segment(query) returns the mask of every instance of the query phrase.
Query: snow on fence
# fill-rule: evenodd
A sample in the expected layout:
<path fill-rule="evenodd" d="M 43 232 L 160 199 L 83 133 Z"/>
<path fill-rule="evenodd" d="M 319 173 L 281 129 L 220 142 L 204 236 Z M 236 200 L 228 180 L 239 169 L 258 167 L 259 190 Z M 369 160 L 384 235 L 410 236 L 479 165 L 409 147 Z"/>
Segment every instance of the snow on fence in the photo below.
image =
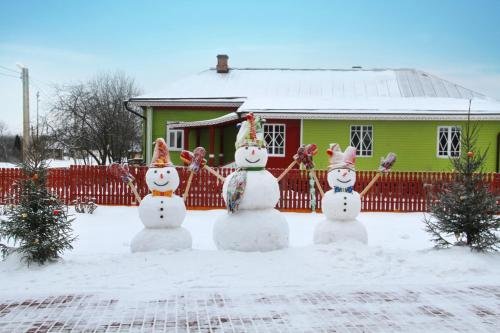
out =
<path fill-rule="evenodd" d="M 362 211 L 382 211 L 411 212 L 426 211 L 428 202 L 444 183 L 452 180 L 452 173 L 430 172 L 393 172 L 380 178 L 374 186 L 362 200 Z M 93 199 L 95 203 L 103 205 L 136 205 L 134 196 L 130 188 L 119 179 L 113 176 L 105 166 L 72 166 L 68 168 L 49 169 L 48 185 L 65 203 L 70 204 L 77 199 Z M 306 171 L 293 169 L 280 181 L 281 197 L 277 209 L 292 211 L 310 211 L 309 177 Z M 193 179 L 186 205 L 190 208 L 198 209 L 215 208 L 225 208 L 221 194 L 222 188 L 222 182 L 205 170 L 201 170 Z M 16 193 L 14 182 L 22 176 L 20 169 L 12 168 L 0 169 L 0 204 L 8 204 L 15 201 Z M 148 167 L 131 167 L 130 170 L 135 178 L 138 191 L 142 197 L 149 193 L 144 178 Z M 376 171 L 357 171 L 355 190 L 359 192 L 366 186 L 375 175 Z M 492 192 L 500 199 L 500 174 L 491 173 L 484 176 Z M 177 167 L 181 181 L 176 194 L 181 195 L 186 185 L 189 174 L 187 168 Z M 317 175 L 322 186 L 325 191 L 330 189 L 326 180 L 327 170 L 317 170 Z M 227 168 L 215 168 L 225 177 L 235 170 Z M 321 197 L 316 190 L 317 210 L 321 210 Z M 284 169 L 268 169 L 276 178 Z"/>

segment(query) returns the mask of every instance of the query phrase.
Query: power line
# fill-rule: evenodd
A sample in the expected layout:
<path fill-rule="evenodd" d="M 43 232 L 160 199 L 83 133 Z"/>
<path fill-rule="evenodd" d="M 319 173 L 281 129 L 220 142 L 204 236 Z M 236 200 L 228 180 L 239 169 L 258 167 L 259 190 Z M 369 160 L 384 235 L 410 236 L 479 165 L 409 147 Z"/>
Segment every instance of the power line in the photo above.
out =
<path fill-rule="evenodd" d="M 21 77 L 9 74 L 0 73 L 0 75 L 7 76 L 7 77 L 11 77 L 19 79 Z"/>
<path fill-rule="evenodd" d="M 22 74 L 18 71 L 13 69 L 7 68 L 9 67 L 1 66 L 0 64 L 0 68 L 2 68 L 9 71 L 14 72 L 18 74 Z"/>

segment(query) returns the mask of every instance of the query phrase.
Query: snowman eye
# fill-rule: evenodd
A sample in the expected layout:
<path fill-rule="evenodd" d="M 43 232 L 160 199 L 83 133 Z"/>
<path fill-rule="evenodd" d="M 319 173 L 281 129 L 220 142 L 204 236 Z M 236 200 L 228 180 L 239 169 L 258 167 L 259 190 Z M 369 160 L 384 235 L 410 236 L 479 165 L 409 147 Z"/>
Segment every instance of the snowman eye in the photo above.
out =
<path fill-rule="evenodd" d="M 246 149 L 247 150 L 248 150 L 248 146 L 244 148 Z"/>
<path fill-rule="evenodd" d="M 154 170 L 155 175 L 157 172 L 157 170 Z"/>
<path fill-rule="evenodd" d="M 167 170 L 166 173 L 169 174 L 170 174 L 170 170 Z"/>
<path fill-rule="evenodd" d="M 338 173 L 340 173 L 340 169 L 338 169 Z"/>

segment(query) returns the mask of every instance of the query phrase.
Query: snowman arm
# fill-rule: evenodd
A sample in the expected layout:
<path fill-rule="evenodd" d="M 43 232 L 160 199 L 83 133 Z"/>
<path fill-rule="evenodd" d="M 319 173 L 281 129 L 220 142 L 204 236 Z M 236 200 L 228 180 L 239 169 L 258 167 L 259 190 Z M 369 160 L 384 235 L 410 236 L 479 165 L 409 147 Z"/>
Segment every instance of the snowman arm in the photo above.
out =
<path fill-rule="evenodd" d="M 381 159 L 381 163 L 379 169 L 379 171 L 365 188 L 360 194 L 361 199 L 366 193 L 367 193 L 380 177 L 382 175 L 390 172 L 392 167 L 396 161 L 396 154 L 390 152 L 386 157 Z"/>
<path fill-rule="evenodd" d="M 212 168 L 206 165 L 205 164 L 203 168 L 215 176 L 220 180 L 223 182 L 225 181 L 225 177 L 223 177 L 220 173 L 216 171 Z"/>
<path fill-rule="evenodd" d="M 361 199 L 366 193 L 367 193 L 380 177 L 382 175 L 381 171 L 374 176 L 370 182 L 364 189 L 360 194 Z"/>

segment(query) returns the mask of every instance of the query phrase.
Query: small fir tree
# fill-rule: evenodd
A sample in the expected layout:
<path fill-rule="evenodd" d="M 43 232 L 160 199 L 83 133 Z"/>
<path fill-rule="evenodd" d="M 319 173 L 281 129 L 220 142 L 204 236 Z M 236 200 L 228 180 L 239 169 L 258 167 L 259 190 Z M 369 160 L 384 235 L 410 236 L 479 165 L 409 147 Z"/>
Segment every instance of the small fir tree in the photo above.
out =
<path fill-rule="evenodd" d="M 468 119 L 461 138 L 461 153 L 459 157 L 450 159 L 455 171 L 453 181 L 445 185 L 437 194 L 437 200 L 430 204 L 430 210 L 431 216 L 424 219 L 426 226 L 426 231 L 430 233 L 436 246 L 441 248 L 456 245 L 465 245 L 476 251 L 498 250 L 499 238 L 496 233 L 500 227 L 500 218 L 495 215 L 498 210 L 495 197 L 488 189 L 482 169 L 488 151 L 482 153 L 476 150 L 478 128 L 476 124 L 472 125 Z"/>
<path fill-rule="evenodd" d="M 14 251 L 19 253 L 24 261 L 29 265 L 34 262 L 40 264 L 56 260 L 65 249 L 72 249 L 71 243 L 76 239 L 72 235 L 71 224 L 73 220 L 68 218 L 67 209 L 57 197 L 47 189 L 47 166 L 45 160 L 47 156 L 47 140 L 42 137 L 35 137 L 26 152 L 24 161 L 20 165 L 23 175 L 17 182 L 18 192 L 18 204 L 10 209 L 7 213 L 7 219 L 0 219 L 0 238 L 13 241 L 17 248 L 12 248 L 2 245 L 2 253 L 4 257 Z"/>

